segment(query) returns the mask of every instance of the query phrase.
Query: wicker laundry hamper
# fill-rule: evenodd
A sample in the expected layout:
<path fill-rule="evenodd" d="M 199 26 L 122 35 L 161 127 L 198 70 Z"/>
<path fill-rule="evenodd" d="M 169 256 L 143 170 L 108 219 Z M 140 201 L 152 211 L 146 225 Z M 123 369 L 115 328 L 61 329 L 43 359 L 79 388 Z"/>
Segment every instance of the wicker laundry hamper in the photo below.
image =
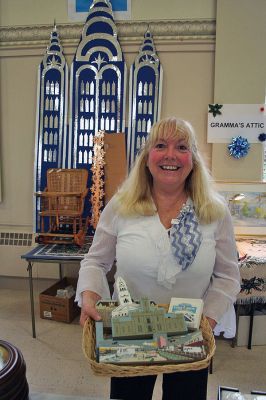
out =
<path fill-rule="evenodd" d="M 83 344 L 82 342 L 83 351 L 87 359 L 94 374 L 99 376 L 112 377 L 123 377 L 151 375 L 156 375 L 162 373 L 169 373 L 203 369 L 208 367 L 215 351 L 215 340 L 210 326 L 206 318 L 202 317 L 200 328 L 206 343 L 206 349 L 207 355 L 205 359 L 199 361 L 184 363 L 158 365 L 158 364 L 132 366 L 134 365 L 119 365 L 104 363 L 99 363 L 96 361 L 95 344 L 95 324 L 93 320 L 89 319 L 85 323 L 83 331 Z"/>

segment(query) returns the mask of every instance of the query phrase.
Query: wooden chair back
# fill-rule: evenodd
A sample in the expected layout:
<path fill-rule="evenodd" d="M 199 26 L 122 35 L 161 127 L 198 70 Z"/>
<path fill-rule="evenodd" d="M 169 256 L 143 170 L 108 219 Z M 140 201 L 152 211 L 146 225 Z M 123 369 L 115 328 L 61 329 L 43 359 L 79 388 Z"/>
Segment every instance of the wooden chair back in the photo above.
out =
<path fill-rule="evenodd" d="M 84 204 L 84 199 L 87 188 L 88 171 L 85 169 L 49 169 L 47 172 L 47 192 L 52 194 L 53 193 L 60 195 L 58 196 L 49 198 L 49 210 L 57 210 L 61 214 L 65 212 L 67 213 L 70 212 L 82 212 Z"/>

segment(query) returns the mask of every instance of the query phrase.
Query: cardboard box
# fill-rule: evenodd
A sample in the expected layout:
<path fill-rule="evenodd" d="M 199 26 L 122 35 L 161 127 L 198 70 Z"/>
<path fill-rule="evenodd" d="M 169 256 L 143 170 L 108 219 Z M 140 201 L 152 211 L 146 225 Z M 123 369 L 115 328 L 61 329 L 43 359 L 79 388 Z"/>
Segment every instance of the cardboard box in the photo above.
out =
<path fill-rule="evenodd" d="M 254 315 L 252 335 L 252 346 L 255 345 L 266 345 L 266 315 Z M 246 346 L 248 345 L 248 341 L 249 327 L 250 317 L 248 316 L 240 316 L 239 319 L 238 329 L 237 336 L 237 346 Z"/>
<path fill-rule="evenodd" d="M 57 321 L 70 323 L 79 313 L 80 309 L 74 301 L 75 296 L 74 295 L 70 298 L 64 298 L 56 297 L 57 291 L 59 289 L 63 289 L 71 284 L 76 290 L 77 279 L 65 277 L 61 280 L 50 287 L 44 291 L 39 295 L 40 307 L 40 317 L 44 319 L 48 319 Z"/>

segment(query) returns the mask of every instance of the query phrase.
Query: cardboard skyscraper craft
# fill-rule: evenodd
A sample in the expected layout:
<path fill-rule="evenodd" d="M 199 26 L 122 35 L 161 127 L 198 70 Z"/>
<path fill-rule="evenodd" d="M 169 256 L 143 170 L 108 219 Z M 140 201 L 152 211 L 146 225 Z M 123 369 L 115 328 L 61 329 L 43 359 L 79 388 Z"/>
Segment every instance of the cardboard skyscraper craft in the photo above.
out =
<path fill-rule="evenodd" d="M 122 278 L 118 277 L 116 283 L 117 290 L 119 301 L 116 303 L 112 301 L 106 302 L 100 301 L 97 307 L 98 312 L 102 315 L 104 321 L 95 322 L 96 332 L 96 347 L 97 359 L 99 363 L 129 364 L 143 365 L 152 363 L 157 364 L 162 364 L 191 362 L 201 360 L 206 357 L 206 353 L 203 339 L 201 331 L 189 332 L 188 331 L 184 317 L 182 313 L 167 313 L 164 308 L 151 303 L 149 299 L 145 298 L 140 299 L 139 303 L 133 302 L 125 282 Z M 110 327 L 111 324 L 111 336 L 104 335 L 104 326 Z M 109 307 L 109 320 L 107 316 L 108 310 Z"/>
<path fill-rule="evenodd" d="M 118 30 L 114 20 L 111 4 L 109 0 L 93 0 L 81 36 L 70 70 L 70 77 L 56 28 L 53 30 L 47 51 L 39 68 L 37 93 L 34 188 L 35 192 L 42 191 L 46 186 L 46 175 L 48 168 L 63 168 L 71 169 L 82 168 L 88 170 L 88 189 L 92 186 L 92 169 L 94 161 L 94 139 L 98 132 L 102 131 L 108 135 L 125 135 L 127 144 L 119 156 L 115 154 L 111 162 L 119 164 L 123 170 L 124 157 L 122 153 L 127 147 L 126 164 L 131 165 L 140 147 L 144 144 L 152 124 L 160 118 L 160 103 L 162 87 L 162 67 L 156 52 L 151 33 L 147 31 L 140 49 L 130 70 L 131 74 L 129 81 L 130 92 L 127 106 L 126 90 L 128 81 L 127 68 L 118 38 Z M 92 206 L 91 198 L 87 197 L 82 218 L 91 217 L 95 211 Z M 40 209 L 40 199 L 34 199 L 34 205 L 36 225 L 35 231 L 40 233 L 40 219 L 38 213 Z M 120 176 L 117 181 L 112 182 L 113 188 L 107 192 L 106 201 L 120 183 Z M 128 127 L 126 127 L 126 111 L 127 107 L 129 111 L 128 118 Z M 91 225 L 88 234 L 93 234 L 94 230 Z M 110 185 L 110 173 L 108 179 Z"/>
<path fill-rule="evenodd" d="M 34 192 L 43 191 L 47 184 L 46 178 L 48 169 L 55 168 L 66 168 L 65 160 L 67 133 L 68 83 L 68 67 L 66 62 L 56 26 L 54 26 L 50 36 L 50 41 L 42 61 L 39 66 L 38 71 L 36 124 L 35 149 L 34 178 Z M 35 223 L 35 231 L 40 233 L 41 227 L 41 220 L 39 213 L 41 206 L 41 199 L 38 197 L 34 199 Z"/>
<path fill-rule="evenodd" d="M 150 31 L 146 31 L 143 42 L 140 47 L 139 52 L 130 68 L 129 89 L 129 110 L 127 144 L 127 149 L 128 165 L 131 166 L 135 159 L 137 154 L 145 143 L 147 135 L 150 131 L 152 124 L 159 120 L 161 111 L 162 80 L 163 76 L 163 69 L 156 51 L 151 33 Z"/>

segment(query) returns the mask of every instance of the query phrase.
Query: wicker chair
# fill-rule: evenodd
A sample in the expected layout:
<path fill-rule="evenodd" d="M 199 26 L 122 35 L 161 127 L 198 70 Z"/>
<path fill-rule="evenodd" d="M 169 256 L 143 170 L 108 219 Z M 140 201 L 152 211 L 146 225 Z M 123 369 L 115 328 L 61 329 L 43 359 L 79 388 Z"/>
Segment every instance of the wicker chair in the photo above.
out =
<path fill-rule="evenodd" d="M 82 217 L 85 199 L 88 193 L 87 183 L 88 175 L 88 171 L 84 169 L 49 169 L 47 172 L 47 186 L 43 192 L 37 192 L 36 196 L 40 197 L 40 210 L 39 214 L 41 218 L 41 232 L 35 240 L 39 243 L 75 243 L 82 246 L 84 242 L 88 226 L 88 218 L 84 220 Z M 47 224 L 45 220 L 48 216 L 49 226 L 47 231 Z"/>

